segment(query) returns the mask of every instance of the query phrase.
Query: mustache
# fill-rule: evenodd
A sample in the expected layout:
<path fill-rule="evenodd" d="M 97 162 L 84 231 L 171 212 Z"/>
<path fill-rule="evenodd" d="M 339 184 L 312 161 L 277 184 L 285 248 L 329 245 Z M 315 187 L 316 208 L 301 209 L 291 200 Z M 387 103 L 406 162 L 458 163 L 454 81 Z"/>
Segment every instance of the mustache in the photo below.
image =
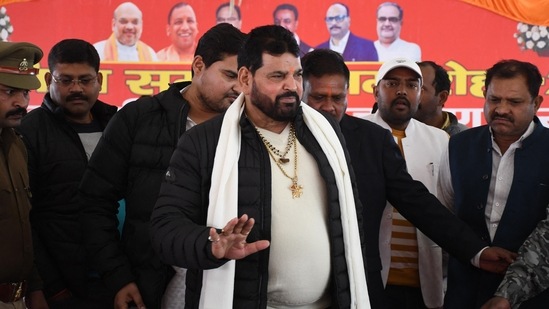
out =
<path fill-rule="evenodd" d="M 25 116 L 27 114 L 27 110 L 26 108 L 18 107 L 6 113 L 6 117 L 9 117 L 18 115 Z"/>
<path fill-rule="evenodd" d="M 335 29 L 340 29 L 342 28 L 336 25 L 334 25 L 330 27 L 330 30 Z"/>
<path fill-rule="evenodd" d="M 75 94 L 71 94 L 66 97 L 66 101 L 79 100 L 88 100 L 88 97 L 85 95 L 78 93 L 73 93 Z"/>
<path fill-rule="evenodd" d="M 8 117 L 18 115 L 25 116 L 27 114 L 27 110 L 26 109 L 21 107 L 18 107 L 14 109 L 7 112 L 5 116 L 6 117 Z"/>
<path fill-rule="evenodd" d="M 279 95 L 275 98 L 276 102 L 279 102 L 280 100 L 281 99 L 287 97 L 295 98 L 298 103 L 300 102 L 300 98 L 296 91 L 290 91 L 283 94 Z"/>
<path fill-rule="evenodd" d="M 405 97 L 400 97 L 395 99 L 391 102 L 391 106 L 395 106 L 398 103 L 402 103 L 404 102 L 409 108 L 411 104 L 409 100 Z"/>
<path fill-rule="evenodd" d="M 502 114 L 495 112 L 492 115 L 492 120 L 499 119 L 503 119 L 507 120 L 511 122 L 515 122 L 514 121 L 513 117 L 510 116 L 505 114 Z"/>

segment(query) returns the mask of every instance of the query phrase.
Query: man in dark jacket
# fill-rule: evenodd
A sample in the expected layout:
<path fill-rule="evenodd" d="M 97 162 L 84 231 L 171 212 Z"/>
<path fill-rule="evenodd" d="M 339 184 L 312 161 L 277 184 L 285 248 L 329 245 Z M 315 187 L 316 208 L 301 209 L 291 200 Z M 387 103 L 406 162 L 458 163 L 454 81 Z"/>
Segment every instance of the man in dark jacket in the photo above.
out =
<path fill-rule="evenodd" d="M 31 220 L 33 231 L 35 258 L 39 272 L 44 282 L 44 292 L 49 304 L 50 308 L 96 308 L 112 305 L 113 300 L 97 276 L 93 276 L 86 261 L 80 225 L 78 221 L 80 206 L 78 198 L 78 186 L 91 156 L 104 128 L 117 109 L 98 100 L 102 82 L 102 75 L 99 71 L 100 63 L 98 53 L 92 45 L 82 40 L 68 39 L 55 44 L 50 51 L 48 58 L 49 71 L 44 75 L 48 91 L 41 106 L 30 112 L 23 120 L 19 129 L 28 150 L 30 183 L 33 190 Z"/>
<path fill-rule="evenodd" d="M 378 61 L 378 55 L 375 47 L 373 41 L 358 36 L 350 31 L 351 19 L 350 11 L 348 6 L 341 2 L 332 3 L 327 10 L 325 18 L 326 26 L 330 34 L 328 40 L 315 47 L 317 49 L 331 49 L 340 53 L 344 57 L 345 61 Z"/>
<path fill-rule="evenodd" d="M 225 114 L 194 128 L 182 137 L 172 158 L 151 219 L 153 247 L 165 262 L 188 268 L 187 279 L 186 308 L 244 308 L 259 308 L 302 305 L 312 308 L 369 308 L 364 270 L 361 219 L 362 210 L 354 184 L 354 177 L 348 165 L 337 124 L 300 102 L 302 84 L 299 48 L 291 32 L 279 26 L 270 25 L 253 29 L 238 57 L 239 73 L 238 78 L 243 92 Z"/>
<path fill-rule="evenodd" d="M 193 82 L 182 82 L 173 84 L 166 90 L 152 97 L 144 97 L 125 106 L 114 117 L 105 130 L 82 181 L 80 189 L 83 200 L 82 222 L 86 232 L 86 242 L 93 264 L 98 270 L 109 288 L 116 293 L 115 308 L 126 308 L 128 302 L 151 309 L 160 308 L 162 296 L 173 273 L 172 268 L 162 263 L 155 254 L 150 244 L 149 229 L 150 215 L 158 194 L 159 187 L 173 151 L 181 134 L 194 125 L 202 122 L 227 109 L 238 95 L 236 55 L 244 39 L 244 34 L 229 24 L 220 24 L 210 29 L 199 41 L 192 64 Z M 118 202 L 121 198 L 126 200 L 126 214 L 122 234 L 118 234 L 117 223 Z"/>
<path fill-rule="evenodd" d="M 356 175 L 358 192 L 364 207 L 363 213 L 366 250 L 368 289 L 372 308 L 377 309 L 389 308 L 384 297 L 384 287 L 381 274 L 382 267 L 379 246 L 379 234 L 383 211 L 388 200 L 406 218 L 425 234 L 462 261 L 466 263 L 487 244 L 478 237 L 439 202 L 425 187 L 421 182 L 413 180 L 406 170 L 406 164 L 390 131 L 383 128 L 372 122 L 345 114 L 347 106 L 347 95 L 350 73 L 341 56 L 336 52 L 325 49 L 316 49 L 302 58 L 304 82 L 304 101 L 313 108 L 330 113 L 339 121 L 349 152 L 353 168 Z M 498 259 L 498 252 L 506 254 L 498 248 L 490 248 L 483 251 L 483 259 Z M 490 269 L 488 264 L 483 261 L 480 266 L 486 269 Z"/>
<path fill-rule="evenodd" d="M 27 151 L 18 134 L 14 131 L 14 127 L 19 126 L 22 118 L 26 113 L 29 102 L 29 90 L 40 88 L 40 82 L 37 77 L 38 69 L 34 69 L 33 65 L 39 62 L 43 55 L 42 50 L 34 44 L 24 43 L 0 42 L 0 194 L 0 265 L 0 308 L 5 309 L 39 308 L 44 309 L 48 307 L 42 291 L 42 284 L 33 261 L 33 252 L 31 226 L 29 220 L 29 213 L 31 209 L 27 157 Z M 24 299 L 26 295 L 26 306 Z"/>
<path fill-rule="evenodd" d="M 543 101 L 540 89 L 543 79 L 539 69 L 533 64 L 516 60 L 502 60 L 486 71 L 484 93 L 484 114 L 487 124 L 482 126 L 470 129 L 454 136 L 450 140 L 447 153 L 441 159 L 438 194 L 442 202 L 449 207 L 473 229 L 478 236 L 494 245 L 514 251 L 518 250 L 540 221 L 546 219 L 546 210 L 549 203 L 549 165 L 546 158 L 549 151 L 549 129 L 543 126 L 536 114 Z M 488 273 L 451 258 L 448 267 L 448 288 L 445 297 L 445 309 L 479 308 L 490 299 L 503 279 L 503 275 Z M 545 291 L 523 303 L 519 308 L 545 308 L 549 302 L 549 291 Z"/>

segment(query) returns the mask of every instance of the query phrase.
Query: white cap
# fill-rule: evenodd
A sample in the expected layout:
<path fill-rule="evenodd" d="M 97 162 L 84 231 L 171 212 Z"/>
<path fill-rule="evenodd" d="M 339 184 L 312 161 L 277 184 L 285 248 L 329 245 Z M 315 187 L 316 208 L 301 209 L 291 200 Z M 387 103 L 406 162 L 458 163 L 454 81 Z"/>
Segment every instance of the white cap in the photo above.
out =
<path fill-rule="evenodd" d="M 402 67 L 410 69 L 418 74 L 421 79 L 423 79 L 421 71 L 418 65 L 414 62 L 406 58 L 396 58 L 391 60 L 387 61 L 380 67 L 376 76 L 376 85 L 378 85 L 380 80 L 382 80 L 388 72 L 396 68 Z"/>

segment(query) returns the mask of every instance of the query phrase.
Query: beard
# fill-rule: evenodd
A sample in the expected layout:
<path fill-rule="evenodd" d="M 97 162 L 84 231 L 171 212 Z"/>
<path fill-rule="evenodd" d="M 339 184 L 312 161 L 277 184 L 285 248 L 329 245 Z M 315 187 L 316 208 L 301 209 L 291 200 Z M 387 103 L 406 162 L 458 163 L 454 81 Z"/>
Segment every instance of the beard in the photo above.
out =
<path fill-rule="evenodd" d="M 207 94 L 199 92 L 198 96 L 200 100 L 202 107 L 210 112 L 221 113 L 225 112 L 233 101 L 238 97 L 239 93 L 233 91 L 229 91 L 221 100 L 213 98 Z M 228 99 L 230 100 L 225 100 Z"/>
<path fill-rule="evenodd" d="M 400 125 L 407 124 L 410 120 L 417 110 L 417 104 L 414 109 L 409 99 L 405 97 L 396 97 L 393 101 L 386 103 L 378 104 L 379 108 L 379 112 L 381 113 L 383 119 L 389 124 Z M 397 106 L 401 104 L 405 105 L 409 109 L 406 111 L 401 111 L 397 110 Z"/>
<path fill-rule="evenodd" d="M 257 86 L 254 80 L 250 97 L 253 104 L 266 115 L 273 120 L 282 122 L 286 121 L 290 121 L 294 119 L 297 113 L 298 108 L 300 103 L 300 99 L 298 93 L 294 91 L 290 91 L 280 95 L 276 96 L 274 102 L 268 96 L 264 94 L 259 91 Z M 294 98 L 295 100 L 292 107 L 288 108 L 289 103 L 282 103 L 280 100 L 284 98 Z"/>

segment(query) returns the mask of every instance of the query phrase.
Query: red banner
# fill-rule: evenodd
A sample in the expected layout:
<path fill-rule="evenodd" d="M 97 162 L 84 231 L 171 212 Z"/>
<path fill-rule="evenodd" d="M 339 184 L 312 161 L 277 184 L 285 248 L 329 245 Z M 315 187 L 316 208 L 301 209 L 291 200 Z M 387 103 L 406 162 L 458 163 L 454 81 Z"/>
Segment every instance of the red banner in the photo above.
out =
<path fill-rule="evenodd" d="M 444 66 L 452 78 L 452 93 L 445 107 L 457 113 L 461 121 L 472 126 L 482 124 L 484 71 L 499 60 L 512 58 L 531 62 L 538 66 L 545 79 L 549 74 L 549 56 L 534 51 L 541 40 L 549 43 L 546 27 L 533 28 L 488 10 L 457 0 L 420 1 L 400 0 L 404 13 L 400 38 L 420 45 L 423 60 L 432 60 Z M 46 54 L 40 65 L 40 77 L 42 81 L 47 68 L 47 53 L 56 42 L 66 38 L 81 38 L 93 44 L 106 39 L 112 34 L 112 23 L 113 11 L 122 1 L 39 0 L 30 2 L 14 3 L 5 6 L 5 14 L 12 26 L 9 41 L 27 41 L 39 45 Z M 167 88 L 169 82 L 191 79 L 190 63 L 134 62 L 103 62 L 101 68 L 104 78 L 101 100 L 112 104 L 121 105 L 142 95 L 151 95 Z M 298 26 L 296 32 L 303 41 L 314 47 L 328 40 L 329 34 L 325 23 L 326 10 L 335 1 L 323 0 L 274 0 L 270 1 L 243 0 L 234 2 L 240 5 L 242 17 L 242 31 L 247 32 L 256 26 L 273 23 L 273 11 L 278 4 L 293 3 L 299 11 Z M 166 33 L 168 13 L 175 1 L 133 0 L 143 13 L 143 31 L 141 40 L 157 51 L 169 45 L 170 41 Z M 349 99 L 349 113 L 367 114 L 374 102 L 371 88 L 380 62 L 347 62 L 351 72 Z M 344 2 L 349 6 L 351 33 L 373 40 L 377 40 L 376 11 L 380 2 L 349 0 Z M 217 6 L 229 0 L 187 0 L 195 11 L 198 25 L 199 36 L 215 24 Z M 31 104 L 38 105 L 47 88 L 43 85 L 31 98 Z M 549 95 L 549 87 L 545 83 L 542 87 L 542 95 Z M 0 13 L 0 37 L 3 26 Z"/>

